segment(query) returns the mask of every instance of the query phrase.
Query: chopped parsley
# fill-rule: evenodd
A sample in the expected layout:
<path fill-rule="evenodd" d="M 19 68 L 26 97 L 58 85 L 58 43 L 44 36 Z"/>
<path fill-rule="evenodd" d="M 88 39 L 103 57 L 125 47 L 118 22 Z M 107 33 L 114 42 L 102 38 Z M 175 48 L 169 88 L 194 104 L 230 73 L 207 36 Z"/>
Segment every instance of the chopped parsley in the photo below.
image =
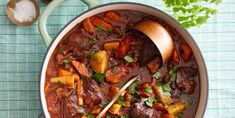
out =
<path fill-rule="evenodd" d="M 63 63 L 68 64 L 69 63 L 69 59 L 65 59 L 64 58 Z"/>
<path fill-rule="evenodd" d="M 95 58 L 94 53 L 93 51 L 90 51 L 89 54 L 90 59 L 93 60 Z"/>
<path fill-rule="evenodd" d="M 129 88 L 129 93 L 133 95 L 131 96 L 138 97 L 139 95 L 139 94 L 136 89 L 138 88 L 138 84 L 136 83 L 132 83 Z"/>
<path fill-rule="evenodd" d="M 109 27 L 107 31 L 111 33 L 112 33 L 113 29 L 112 27 Z"/>
<path fill-rule="evenodd" d="M 100 31 L 104 30 L 104 25 L 103 24 L 99 24 L 96 28 L 96 30 Z"/>
<path fill-rule="evenodd" d="M 160 79 L 161 77 L 161 75 L 159 71 L 158 71 L 155 73 L 153 74 L 155 75 L 151 76 L 157 79 Z"/>
<path fill-rule="evenodd" d="M 174 82 L 176 79 L 176 74 L 178 67 L 178 65 L 176 65 L 172 67 L 169 73 L 171 75 L 170 80 L 170 82 Z"/>
<path fill-rule="evenodd" d="M 95 118 L 95 116 L 94 115 L 89 113 L 88 116 L 88 118 Z"/>
<path fill-rule="evenodd" d="M 132 83 L 129 88 L 129 92 L 130 94 L 134 94 L 136 91 L 136 87 L 137 89 L 138 85 L 137 83 Z"/>
<path fill-rule="evenodd" d="M 161 86 L 164 93 L 162 94 L 165 96 L 171 96 L 170 92 L 170 88 L 169 84 L 159 83 L 154 84 L 157 86 Z"/>
<path fill-rule="evenodd" d="M 125 114 L 120 117 L 122 118 L 129 118 L 128 115 Z"/>
<path fill-rule="evenodd" d="M 113 118 L 109 115 L 106 115 L 106 118 Z"/>
<path fill-rule="evenodd" d="M 183 118 L 184 113 L 182 112 L 181 112 L 175 117 L 178 118 Z"/>
<path fill-rule="evenodd" d="M 152 94 L 153 91 L 152 91 L 151 87 L 146 87 L 144 93 L 147 94 Z"/>
<path fill-rule="evenodd" d="M 157 101 L 155 98 L 149 97 L 150 98 L 145 98 L 144 101 L 147 106 L 152 107 L 154 102 L 158 102 Z"/>
<path fill-rule="evenodd" d="M 134 61 L 134 60 L 131 56 L 127 55 L 124 57 L 124 59 L 125 61 L 129 63 L 135 62 Z"/>
<path fill-rule="evenodd" d="M 118 100 L 118 104 L 122 106 L 126 106 L 126 104 L 124 100 L 124 98 L 125 97 L 121 96 L 120 97 Z"/>
<path fill-rule="evenodd" d="M 92 78 L 93 79 L 99 84 L 102 84 L 104 82 L 105 74 L 99 74 L 97 73 L 93 75 Z"/>
<path fill-rule="evenodd" d="M 84 106 L 83 105 L 79 105 L 79 107 L 82 111 L 84 108 Z"/>

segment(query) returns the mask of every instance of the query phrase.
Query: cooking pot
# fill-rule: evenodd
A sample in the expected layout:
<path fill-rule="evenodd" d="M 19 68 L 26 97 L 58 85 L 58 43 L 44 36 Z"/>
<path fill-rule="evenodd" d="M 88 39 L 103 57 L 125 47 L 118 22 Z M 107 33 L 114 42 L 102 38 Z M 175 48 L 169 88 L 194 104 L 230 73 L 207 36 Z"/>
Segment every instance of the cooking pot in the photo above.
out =
<path fill-rule="evenodd" d="M 198 106 L 197 111 L 195 115 L 196 118 L 202 118 L 204 114 L 207 102 L 208 96 L 208 78 L 207 71 L 203 57 L 197 45 L 192 37 L 189 33 L 188 31 L 181 27 L 179 23 L 170 16 L 158 9 L 153 7 L 142 4 L 129 2 L 119 2 L 106 4 L 97 6 L 97 1 L 93 0 L 82 0 L 83 2 L 87 4 L 90 9 L 84 12 L 76 17 L 68 23 L 64 27 L 56 36 L 53 41 L 50 37 L 47 31 L 46 26 L 47 19 L 49 15 L 53 10 L 55 7 L 67 0 L 54 0 L 47 6 L 45 10 L 42 14 L 39 20 L 39 30 L 45 43 L 48 48 L 48 49 L 43 62 L 40 75 L 40 96 L 42 111 L 43 111 L 41 115 L 39 116 L 43 116 L 47 118 L 51 118 L 47 108 L 47 103 L 45 98 L 44 89 L 46 78 L 46 71 L 49 61 L 50 57 L 51 57 L 53 52 L 60 41 L 69 31 L 79 23 L 83 21 L 86 18 L 104 12 L 112 10 L 133 10 L 145 13 L 156 17 L 164 21 L 170 25 L 170 26 L 175 28 L 184 38 L 185 40 L 190 46 L 192 48 L 195 59 L 198 65 L 199 70 L 200 82 L 200 97 Z"/>

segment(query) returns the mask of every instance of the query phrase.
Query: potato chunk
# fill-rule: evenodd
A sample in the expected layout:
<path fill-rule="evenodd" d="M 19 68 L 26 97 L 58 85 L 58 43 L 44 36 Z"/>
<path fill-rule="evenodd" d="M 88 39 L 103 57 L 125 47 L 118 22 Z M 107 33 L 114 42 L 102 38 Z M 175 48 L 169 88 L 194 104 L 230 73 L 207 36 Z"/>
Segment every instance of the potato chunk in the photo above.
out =
<path fill-rule="evenodd" d="M 109 110 L 108 111 L 113 114 L 117 114 L 121 107 L 121 105 L 117 104 L 113 104 Z"/>
<path fill-rule="evenodd" d="M 99 50 L 101 51 L 96 52 L 90 62 L 92 69 L 96 72 L 102 74 L 104 73 L 108 65 L 108 57 L 109 59 L 108 54 L 108 52 L 104 50 Z"/>
<path fill-rule="evenodd" d="M 157 96 L 161 101 L 162 103 L 166 105 L 169 104 L 170 104 L 171 100 L 171 97 L 169 96 L 164 95 L 164 93 L 162 87 L 160 86 L 155 85 L 154 87 L 153 87 L 155 92 Z"/>
<path fill-rule="evenodd" d="M 181 112 L 185 109 L 185 103 L 184 103 L 180 101 L 180 102 L 175 103 L 171 105 L 168 105 L 168 106 L 167 110 L 169 114 L 176 115 Z"/>
<path fill-rule="evenodd" d="M 50 81 L 52 83 L 58 83 L 70 86 L 74 86 L 75 76 L 65 76 L 63 77 L 59 77 L 51 78 Z"/>

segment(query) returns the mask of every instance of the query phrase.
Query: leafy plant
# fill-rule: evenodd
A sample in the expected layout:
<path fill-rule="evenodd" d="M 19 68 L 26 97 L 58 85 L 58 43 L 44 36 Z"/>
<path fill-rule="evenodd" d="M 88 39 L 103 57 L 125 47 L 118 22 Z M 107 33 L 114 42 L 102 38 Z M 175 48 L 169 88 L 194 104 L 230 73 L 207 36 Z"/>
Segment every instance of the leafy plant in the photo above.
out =
<path fill-rule="evenodd" d="M 219 4 L 220 2 L 221 4 L 221 0 L 163 0 L 164 3 L 167 9 L 171 14 L 183 27 L 188 28 L 196 26 L 199 26 L 207 22 L 208 18 L 213 15 L 217 13 L 218 10 L 215 8 L 211 8 L 214 6 Z M 208 7 L 209 6 L 210 6 L 212 7 Z"/>

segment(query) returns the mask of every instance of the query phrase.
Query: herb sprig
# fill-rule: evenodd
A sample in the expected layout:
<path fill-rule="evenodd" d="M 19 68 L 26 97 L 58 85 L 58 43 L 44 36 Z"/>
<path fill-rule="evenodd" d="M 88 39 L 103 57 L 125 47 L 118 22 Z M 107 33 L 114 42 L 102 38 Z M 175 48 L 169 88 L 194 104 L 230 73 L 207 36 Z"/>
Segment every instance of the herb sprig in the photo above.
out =
<path fill-rule="evenodd" d="M 174 18 L 180 22 L 183 27 L 188 28 L 196 26 L 199 26 L 207 22 L 208 18 L 213 15 L 217 13 L 219 11 L 215 8 L 209 7 L 207 6 L 214 6 L 219 4 L 220 2 L 221 4 L 221 0 L 163 0 L 164 4 L 165 4 L 166 8 L 171 14 Z"/>

